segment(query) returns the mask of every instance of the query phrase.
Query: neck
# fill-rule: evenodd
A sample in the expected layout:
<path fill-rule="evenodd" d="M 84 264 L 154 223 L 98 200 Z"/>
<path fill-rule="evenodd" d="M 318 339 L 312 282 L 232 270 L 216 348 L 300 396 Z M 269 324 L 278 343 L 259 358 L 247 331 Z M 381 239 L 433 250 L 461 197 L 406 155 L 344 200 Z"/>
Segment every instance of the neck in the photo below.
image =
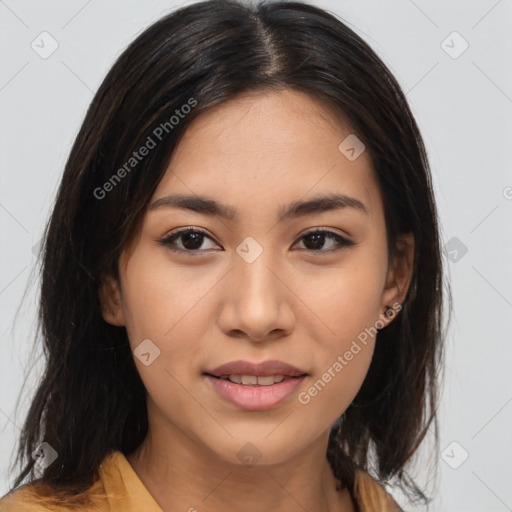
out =
<path fill-rule="evenodd" d="M 143 484 L 164 512 L 191 511 L 225 512 L 227 504 L 232 509 L 242 509 L 247 512 L 259 512 L 264 509 L 276 512 L 295 512 L 302 509 L 311 512 L 351 512 L 355 510 L 349 490 L 336 491 L 336 481 L 325 455 L 328 438 L 328 432 L 292 458 L 276 464 L 247 466 L 242 463 L 234 464 L 224 460 L 208 448 L 183 434 L 182 430 L 168 423 L 158 428 L 150 423 L 148 435 L 138 449 L 126 457 Z"/>

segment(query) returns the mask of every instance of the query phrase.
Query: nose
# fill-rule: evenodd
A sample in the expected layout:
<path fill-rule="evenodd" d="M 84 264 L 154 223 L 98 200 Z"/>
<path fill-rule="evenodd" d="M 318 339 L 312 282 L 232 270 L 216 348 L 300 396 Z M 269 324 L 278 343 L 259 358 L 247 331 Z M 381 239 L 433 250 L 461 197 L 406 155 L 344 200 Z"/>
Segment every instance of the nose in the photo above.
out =
<path fill-rule="evenodd" d="M 279 265 L 271 258 L 270 251 L 263 250 L 262 254 L 255 260 L 249 263 L 235 253 L 234 258 L 234 265 L 225 282 L 222 306 L 219 318 L 220 327 L 227 335 L 242 338 L 247 338 L 254 342 L 265 342 L 289 335 L 294 330 L 295 316 L 293 310 L 293 294 Z"/>

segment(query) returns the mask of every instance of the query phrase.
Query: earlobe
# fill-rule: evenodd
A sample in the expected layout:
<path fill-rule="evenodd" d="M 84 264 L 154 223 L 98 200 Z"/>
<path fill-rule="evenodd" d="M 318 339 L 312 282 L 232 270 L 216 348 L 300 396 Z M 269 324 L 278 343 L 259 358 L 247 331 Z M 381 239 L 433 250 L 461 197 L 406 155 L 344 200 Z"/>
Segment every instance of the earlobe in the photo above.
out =
<path fill-rule="evenodd" d="M 414 237 L 412 233 L 408 233 L 398 237 L 396 252 L 394 260 L 390 266 L 384 291 L 382 298 L 382 305 L 381 318 L 387 325 L 392 322 L 398 312 L 401 308 L 407 294 L 412 278 L 414 267 L 414 256 L 415 248 Z"/>
<path fill-rule="evenodd" d="M 112 276 L 102 276 L 101 283 L 98 292 L 103 318 L 107 323 L 118 326 L 123 326 L 125 325 L 123 312 L 121 304 L 121 296 L 118 283 Z"/>

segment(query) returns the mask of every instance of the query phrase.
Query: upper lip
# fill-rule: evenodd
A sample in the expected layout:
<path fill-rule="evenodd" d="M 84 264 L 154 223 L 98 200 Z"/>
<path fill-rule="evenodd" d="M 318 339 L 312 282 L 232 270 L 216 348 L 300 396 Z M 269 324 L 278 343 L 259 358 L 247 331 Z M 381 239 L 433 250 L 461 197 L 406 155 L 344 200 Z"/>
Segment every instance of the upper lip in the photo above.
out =
<path fill-rule="evenodd" d="M 287 363 L 277 360 L 269 360 L 258 363 L 253 363 L 249 361 L 241 360 L 229 362 L 205 373 L 218 377 L 229 375 L 248 375 L 261 376 L 280 375 L 293 377 L 298 376 L 307 375 L 307 373 Z"/>

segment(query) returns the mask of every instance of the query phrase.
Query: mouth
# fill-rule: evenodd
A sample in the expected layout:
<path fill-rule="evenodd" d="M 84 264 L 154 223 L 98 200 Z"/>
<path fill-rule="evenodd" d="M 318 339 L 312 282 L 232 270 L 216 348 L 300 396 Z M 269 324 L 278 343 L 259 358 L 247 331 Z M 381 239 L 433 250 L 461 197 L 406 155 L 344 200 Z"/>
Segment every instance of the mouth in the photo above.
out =
<path fill-rule="evenodd" d="M 254 378 L 267 377 L 282 378 L 296 377 L 306 375 L 305 371 L 281 360 L 272 359 L 274 360 L 266 360 L 258 363 L 245 360 L 237 360 L 226 363 L 214 369 L 209 370 L 205 370 L 205 373 L 214 377 L 232 379 L 233 382 L 251 385 L 258 384 L 258 380 L 254 381 Z M 269 385 L 274 384 L 269 379 L 267 384 L 263 378 L 260 385 Z"/>
<path fill-rule="evenodd" d="M 306 372 L 295 376 L 285 375 L 234 375 L 236 374 L 218 376 L 207 373 L 203 374 L 216 379 L 223 380 L 227 380 L 232 383 L 244 386 L 271 386 L 282 382 L 286 380 L 295 379 L 307 376 Z"/>
<path fill-rule="evenodd" d="M 274 359 L 257 363 L 246 360 L 239 360 L 226 363 L 214 369 L 203 372 L 203 376 L 209 386 L 223 401 L 240 409 L 251 411 L 260 411 L 276 407 L 292 395 L 306 378 L 309 374 L 298 368 L 286 362 Z"/>
<path fill-rule="evenodd" d="M 295 376 L 273 375 L 260 376 L 250 375 L 238 375 L 234 374 L 217 376 L 208 373 L 204 373 L 203 375 L 207 385 L 224 403 L 244 411 L 263 411 L 275 408 L 282 404 L 295 393 L 303 381 L 307 378 L 308 374 L 303 374 Z"/>

